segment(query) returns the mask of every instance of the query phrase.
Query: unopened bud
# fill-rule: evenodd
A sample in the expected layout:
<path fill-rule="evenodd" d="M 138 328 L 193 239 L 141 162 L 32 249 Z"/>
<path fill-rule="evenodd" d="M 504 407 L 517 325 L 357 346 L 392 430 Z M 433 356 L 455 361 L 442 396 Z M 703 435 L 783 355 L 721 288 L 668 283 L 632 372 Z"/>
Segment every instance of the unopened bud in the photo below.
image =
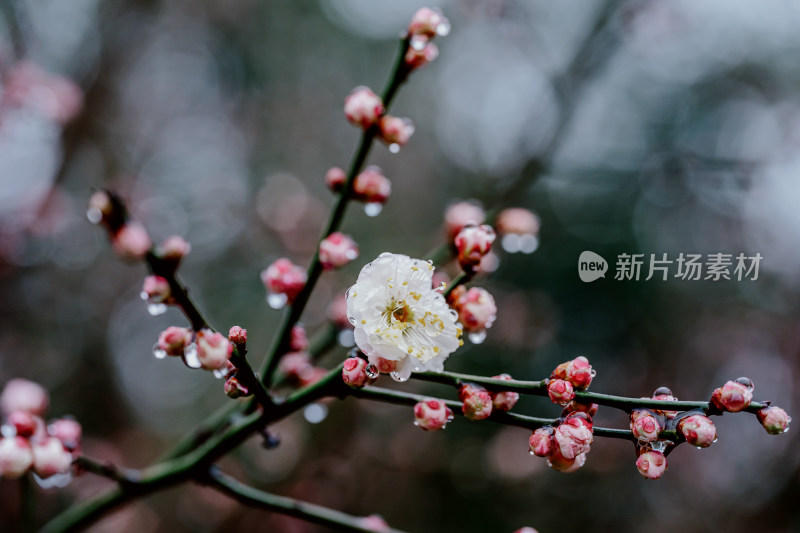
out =
<path fill-rule="evenodd" d="M 434 399 L 428 399 L 416 404 L 414 408 L 415 425 L 425 430 L 442 430 L 453 417 L 452 411 L 444 402 Z"/>
<path fill-rule="evenodd" d="M 303 288 L 307 279 L 305 270 L 285 258 L 280 258 L 274 262 L 266 269 L 261 274 L 261 279 L 268 291 L 273 294 L 278 294 L 285 295 L 289 303 L 293 301 Z"/>
<path fill-rule="evenodd" d="M 128 222 L 119 229 L 113 237 L 112 242 L 113 248 L 120 256 L 130 259 L 143 259 L 151 247 L 152 242 L 145 228 L 139 222 Z"/>
<path fill-rule="evenodd" d="M 432 38 L 436 36 L 446 36 L 450 30 L 450 24 L 448 20 L 439 9 L 423 7 L 422 6 L 413 16 L 408 28 L 408 32 L 410 36 L 420 35 L 428 38 Z"/>
<path fill-rule="evenodd" d="M 758 411 L 757 416 L 762 425 L 769 434 L 776 435 L 788 431 L 791 418 L 784 409 L 776 406 L 769 406 Z"/>
<path fill-rule="evenodd" d="M 496 318 L 497 312 L 497 307 L 494 299 L 488 291 L 479 287 L 472 287 L 467 289 L 462 285 L 452 291 L 449 300 L 459 316 L 459 320 L 464 330 L 468 332 L 481 332 L 491 328 Z"/>
<path fill-rule="evenodd" d="M 41 422 L 40 418 L 26 411 L 14 411 L 7 418 L 7 423 L 14 428 L 17 436 L 28 438 L 33 436 Z"/>
<path fill-rule="evenodd" d="M 711 419 L 706 416 L 697 414 L 681 419 L 677 427 L 688 443 L 694 446 L 701 448 L 710 446 L 717 438 L 716 428 Z"/>
<path fill-rule="evenodd" d="M 248 388 L 239 382 L 239 380 L 234 376 L 233 376 L 226 379 L 224 386 L 224 391 L 227 396 L 233 399 L 246 396 L 250 394 L 250 392 Z"/>
<path fill-rule="evenodd" d="M 160 333 L 157 344 L 156 349 L 163 351 L 166 355 L 175 356 L 179 356 L 183 355 L 185 347 L 192 342 L 192 332 L 189 328 L 171 326 Z"/>
<path fill-rule="evenodd" d="M 561 379 L 551 379 L 548 385 L 548 394 L 551 401 L 558 404 L 564 405 L 571 401 L 575 396 L 574 390 L 572 384 L 568 381 Z"/>
<path fill-rule="evenodd" d="M 381 98 L 370 89 L 363 86 L 355 88 L 345 99 L 344 112 L 347 119 L 350 123 L 365 129 L 377 123 L 379 118 L 384 114 L 384 107 Z"/>
<path fill-rule="evenodd" d="M 356 176 L 353 186 L 353 197 L 358 200 L 367 203 L 375 203 L 382 204 L 387 201 L 391 193 L 391 182 L 383 173 L 382 169 L 372 164 Z"/>
<path fill-rule="evenodd" d="M 358 357 L 350 357 L 343 362 L 342 375 L 343 380 L 349 387 L 360 388 L 368 384 L 372 381 L 366 370 L 368 365 L 367 361 Z"/>
<path fill-rule="evenodd" d="M 657 479 L 661 478 L 667 468 L 667 460 L 663 453 L 656 451 L 647 451 L 638 456 L 636 463 L 637 469 L 642 476 L 648 479 Z"/>
<path fill-rule="evenodd" d="M 82 427 L 76 420 L 69 418 L 61 418 L 53 421 L 49 424 L 48 429 L 49 435 L 59 440 L 64 448 L 75 455 L 80 450 L 82 435 Z"/>
<path fill-rule="evenodd" d="M 319 259 L 325 269 L 332 269 L 339 268 L 346 265 L 358 257 L 359 251 L 355 242 L 351 237 L 340 232 L 334 232 L 321 241 L 319 247 Z"/>
<path fill-rule="evenodd" d="M 149 303 L 166 303 L 170 301 L 171 295 L 171 291 L 169 283 L 167 279 L 163 277 L 154 275 L 149 275 L 144 279 L 141 296 L 143 300 L 147 301 Z"/>
<path fill-rule="evenodd" d="M 554 440 L 558 451 L 564 459 L 573 459 L 582 454 L 588 453 L 593 440 L 592 427 L 591 422 L 576 416 L 574 417 L 569 417 L 556 427 L 554 431 Z"/>
<path fill-rule="evenodd" d="M 470 389 L 464 389 L 462 386 L 462 390 L 467 390 L 467 392 L 462 394 L 462 412 L 469 420 L 481 420 L 487 418 L 491 415 L 493 404 L 492 398 L 488 391 L 481 387 L 473 387 Z"/>
<path fill-rule="evenodd" d="M 182 236 L 173 235 L 164 240 L 158 248 L 158 254 L 160 258 L 178 264 L 191 250 L 191 246 Z"/>
<path fill-rule="evenodd" d="M 546 457 L 553 453 L 555 445 L 553 438 L 554 430 L 551 426 L 545 426 L 535 430 L 529 439 L 529 445 L 531 452 L 540 457 Z"/>
<path fill-rule="evenodd" d="M 463 228 L 468 225 L 479 225 L 483 223 L 485 219 L 485 211 L 480 206 L 470 202 L 459 202 L 448 207 L 445 213 L 445 227 L 450 240 L 454 239 Z"/>
<path fill-rule="evenodd" d="M 749 379 L 745 378 L 738 379 L 746 379 L 747 383 L 740 383 L 739 380 L 735 381 L 729 381 L 722 387 L 718 388 L 713 392 L 711 400 L 714 405 L 722 411 L 737 412 L 744 410 L 750 405 L 753 395 L 753 386 Z"/>
<path fill-rule="evenodd" d="M 15 479 L 20 477 L 27 472 L 32 465 L 33 461 L 33 455 L 30 443 L 22 437 L 17 436 L 13 437 L 0 438 L 0 477 L 8 479 Z"/>
<path fill-rule="evenodd" d="M 491 392 L 493 400 L 493 410 L 504 411 L 508 411 L 512 409 L 519 399 L 519 393 L 510 391 L 504 391 L 500 392 Z M 508 374 L 503 374 L 492 377 L 495 379 L 508 380 L 512 380 L 512 377 Z"/>
<path fill-rule="evenodd" d="M 247 340 L 247 330 L 239 326 L 232 326 L 229 331 L 228 336 L 228 340 L 233 343 L 239 345 L 246 344 Z"/>
<path fill-rule="evenodd" d="M 548 464 L 554 469 L 563 473 L 571 473 L 576 471 L 584 465 L 586 460 L 586 454 L 582 453 L 571 459 L 567 458 L 562 455 L 557 446 L 548 458 Z"/>
<path fill-rule="evenodd" d="M 652 442 L 658 439 L 658 435 L 662 428 L 660 423 L 652 411 L 645 409 L 635 409 L 631 412 L 630 421 L 630 427 L 633 435 L 639 442 L 643 443 Z"/>
<path fill-rule="evenodd" d="M 37 416 L 43 416 L 49 405 L 49 397 L 47 391 L 37 383 L 21 378 L 14 378 L 7 382 L 0 397 L 0 409 L 4 413 L 9 414 L 15 411 L 25 411 Z"/>
<path fill-rule="evenodd" d="M 379 138 L 388 145 L 393 145 L 399 148 L 406 145 L 415 129 L 412 121 L 407 118 L 401 118 L 388 115 L 383 115 L 378 122 L 379 128 Z"/>
<path fill-rule="evenodd" d="M 216 370 L 225 366 L 232 352 L 233 347 L 226 337 L 219 333 L 207 329 L 203 329 L 196 334 L 197 357 L 202 368 L 206 370 Z"/>
<path fill-rule="evenodd" d="M 496 236 L 492 227 L 486 224 L 478 226 L 468 225 L 463 228 L 454 239 L 454 243 L 458 253 L 458 260 L 463 269 L 470 272 L 474 271 L 481 260 L 490 250 Z"/>
<path fill-rule="evenodd" d="M 65 473 L 69 471 L 73 458 L 71 454 L 64 447 L 59 439 L 51 437 L 41 441 L 38 441 L 32 444 L 33 458 L 33 469 L 39 477 L 46 478 L 58 474 Z"/>
<path fill-rule="evenodd" d="M 585 403 L 577 400 L 573 400 L 566 406 L 564 408 L 562 412 L 562 417 L 574 412 L 583 412 L 587 414 L 591 417 L 594 417 L 597 412 L 599 408 L 598 404 L 594 403 Z"/>
<path fill-rule="evenodd" d="M 420 46 L 417 48 L 413 47 L 409 47 L 404 58 L 405 62 L 409 69 L 417 69 L 422 67 L 433 61 L 438 57 L 439 53 L 438 47 L 433 42 L 424 42 L 420 41 Z"/>

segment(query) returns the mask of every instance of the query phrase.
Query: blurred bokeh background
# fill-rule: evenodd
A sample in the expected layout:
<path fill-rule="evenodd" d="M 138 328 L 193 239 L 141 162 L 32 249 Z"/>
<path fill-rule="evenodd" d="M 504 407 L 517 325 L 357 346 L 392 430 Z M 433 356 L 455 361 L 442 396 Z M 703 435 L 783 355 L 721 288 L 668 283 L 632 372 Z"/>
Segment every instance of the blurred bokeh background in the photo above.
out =
<path fill-rule="evenodd" d="M 326 304 L 353 282 L 361 265 L 385 250 L 421 256 L 444 241 L 443 212 L 459 198 L 528 207 L 541 217 L 540 247 L 532 254 L 500 252 L 497 271 L 475 282 L 494 293 L 500 313 L 484 344 L 464 346 L 447 363 L 450 370 L 542 379 L 561 361 L 586 354 L 598 372 L 592 390 L 644 397 L 665 384 L 681 399 L 706 399 L 717 385 L 743 375 L 754 379 L 757 399 L 772 400 L 792 413 L 798 405 L 800 222 L 800 4 L 776 0 L 595 1 L 453 0 L 438 2 L 453 25 L 436 62 L 413 75 L 396 99 L 392 112 L 415 120 L 417 132 L 399 155 L 377 145 L 370 158 L 393 181 L 393 196 L 375 219 L 353 204 L 343 228 L 359 241 L 362 257 L 343 271 L 325 274 L 303 321 L 310 334 L 326 325 Z M 329 166 L 346 166 L 360 134 L 342 118 L 342 100 L 356 84 L 381 89 L 392 64 L 399 34 L 421 2 L 205 0 L 0 0 L 0 91 L 0 384 L 15 376 L 33 379 L 51 390 L 53 416 L 72 414 L 84 425 L 86 454 L 130 467 L 146 466 L 227 398 L 212 375 L 152 357 L 152 346 L 162 328 L 186 323 L 177 310 L 152 318 L 138 295 L 145 266 L 124 263 L 111 252 L 104 234 L 84 218 L 91 188 L 106 187 L 119 192 L 156 239 L 183 234 L 193 246 L 180 274 L 214 325 L 247 327 L 251 357 L 259 359 L 275 332 L 281 313 L 267 307 L 258 273 L 281 255 L 307 265 L 332 198 L 322 179 Z M 720 440 L 707 451 L 682 446 L 669 457 L 670 469 L 662 480 L 648 483 L 636 472 L 634 449 L 628 442 L 597 439 L 582 471 L 564 476 L 527 453 L 528 431 L 458 420 L 441 433 L 425 433 L 413 426 L 411 409 L 351 401 L 329 403 L 327 419 L 311 425 L 300 412 L 273 428 L 283 441 L 276 450 L 263 450 L 255 438 L 225 461 L 232 474 L 262 488 L 362 515 L 381 513 L 392 526 L 411 531 L 511 531 L 527 524 L 541 531 L 799 531 L 797 433 L 772 438 L 749 414 L 716 419 Z M 98 524 L 94 531 L 320 531 L 318 527 L 242 506 L 197 485 L 186 485 L 134 503 Z M 577 257 L 587 249 L 612 261 L 619 253 L 727 253 L 763 256 L 757 281 L 614 281 L 611 276 L 586 285 L 577 278 Z M 87 474 L 61 490 L 39 490 L 40 521 L 110 484 Z M 15 482 L 0 481 L 0 530 L 13 530 L 18 506 Z M 539 399 L 524 399 L 515 410 L 554 417 L 559 409 Z M 601 408 L 596 423 L 623 428 L 625 417 Z M 449 389 L 409 382 L 402 388 L 454 397 Z M 321 362 L 332 367 L 348 350 L 337 346 Z"/>

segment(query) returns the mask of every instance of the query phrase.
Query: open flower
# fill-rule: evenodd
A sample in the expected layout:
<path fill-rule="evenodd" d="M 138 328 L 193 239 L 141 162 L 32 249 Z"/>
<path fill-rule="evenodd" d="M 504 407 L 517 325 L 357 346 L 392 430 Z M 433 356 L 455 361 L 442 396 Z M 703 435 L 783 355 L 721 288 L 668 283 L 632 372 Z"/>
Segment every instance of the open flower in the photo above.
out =
<path fill-rule="evenodd" d="M 361 270 L 356 284 L 349 289 L 347 295 L 347 316 L 355 328 L 355 340 L 360 349 L 368 356 L 372 364 L 378 365 L 378 358 L 397 362 L 396 374 L 401 379 L 405 379 L 414 371 L 442 371 L 444 360 L 460 346 L 461 328 L 457 321 L 457 313 L 449 308 L 443 296 L 432 288 L 432 277 L 434 268 L 430 263 L 398 254 L 384 253 Z"/>

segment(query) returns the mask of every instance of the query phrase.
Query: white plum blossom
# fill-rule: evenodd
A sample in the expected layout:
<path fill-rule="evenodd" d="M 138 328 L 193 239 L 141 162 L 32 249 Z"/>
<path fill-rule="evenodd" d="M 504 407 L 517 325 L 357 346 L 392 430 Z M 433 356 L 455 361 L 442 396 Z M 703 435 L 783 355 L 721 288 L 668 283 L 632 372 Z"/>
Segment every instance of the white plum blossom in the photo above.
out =
<path fill-rule="evenodd" d="M 377 259 L 363 267 L 356 282 L 347 292 L 347 310 L 348 318 L 355 328 L 355 340 L 358 346 L 368 357 L 372 364 L 378 365 L 380 358 L 397 362 L 396 375 L 399 379 L 406 379 L 413 371 L 442 371 L 445 359 L 462 344 L 460 337 L 462 332 L 457 313 L 449 308 L 442 294 L 432 288 L 433 265 L 429 262 L 399 254 L 383 253 Z"/>

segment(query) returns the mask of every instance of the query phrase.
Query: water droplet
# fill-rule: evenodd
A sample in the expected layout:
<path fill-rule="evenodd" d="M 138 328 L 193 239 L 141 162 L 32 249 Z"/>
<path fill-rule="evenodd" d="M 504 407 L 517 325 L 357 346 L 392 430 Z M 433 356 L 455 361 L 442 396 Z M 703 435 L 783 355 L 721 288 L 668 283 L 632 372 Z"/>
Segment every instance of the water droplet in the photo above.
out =
<path fill-rule="evenodd" d="M 468 339 L 474 344 L 480 344 L 484 342 L 487 336 L 486 329 L 478 331 L 468 333 Z"/>
<path fill-rule="evenodd" d="M 309 423 L 316 424 L 321 422 L 327 417 L 328 411 L 327 407 L 322 404 L 317 403 L 313 403 L 307 406 L 306 406 L 303 412 L 305 418 Z"/>
<path fill-rule="evenodd" d="M 168 308 L 166 304 L 162 303 L 147 303 L 147 309 L 148 313 L 152 316 L 158 316 L 166 313 Z"/>
<path fill-rule="evenodd" d="M 366 215 L 370 217 L 374 217 L 380 214 L 383 208 L 382 204 L 378 202 L 371 202 L 364 204 L 364 211 Z"/>
<path fill-rule="evenodd" d="M 447 287 L 447 283 L 445 282 L 441 282 L 438 287 L 434 288 L 435 291 L 445 291 Z"/>
<path fill-rule="evenodd" d="M 66 487 L 72 481 L 72 476 L 70 472 L 66 472 L 53 475 L 46 478 L 42 478 L 34 473 L 33 476 L 34 480 L 40 487 L 45 489 Z"/>
<path fill-rule="evenodd" d="M 590 375 L 593 379 L 595 377 L 597 373 L 595 369 L 591 369 L 590 371 Z"/>
<path fill-rule="evenodd" d="M 436 27 L 436 31 L 437 35 L 442 37 L 446 36 L 450 33 L 451 27 L 450 23 L 447 19 L 443 19 Z"/>
<path fill-rule="evenodd" d="M 401 148 L 399 144 L 395 143 L 391 143 L 388 148 L 390 152 L 390 153 L 395 154 L 399 153 L 400 149 Z"/>
<path fill-rule="evenodd" d="M 183 356 L 183 360 L 187 367 L 195 369 L 201 368 L 201 364 L 197 355 L 197 348 L 196 343 L 192 342 L 184 348 Z"/>
<path fill-rule="evenodd" d="M 358 256 L 358 251 L 354 249 L 351 249 L 346 251 L 345 255 L 348 260 L 353 260 L 357 258 Z"/>
<path fill-rule="evenodd" d="M 415 50 L 420 51 L 424 49 L 428 42 L 428 40 L 426 36 L 416 34 L 411 38 L 410 43 L 411 48 Z"/>
<path fill-rule="evenodd" d="M 712 442 L 712 443 L 716 443 L 718 441 L 718 437 L 715 437 L 713 441 Z"/>
<path fill-rule="evenodd" d="M 665 450 L 667 445 L 666 441 L 661 440 L 657 440 L 659 441 L 656 441 L 651 444 L 651 448 L 655 451 L 663 453 Z"/>
<path fill-rule="evenodd" d="M 788 432 L 790 428 L 787 425 L 787 427 L 783 429 L 781 433 L 786 433 Z"/>
<path fill-rule="evenodd" d="M 538 249 L 539 244 L 539 240 L 535 235 L 529 234 L 525 234 L 520 237 L 520 251 L 525 254 L 530 254 L 534 252 Z"/>
<path fill-rule="evenodd" d="M 380 373 L 379 372 L 377 367 L 373 364 L 368 364 L 365 369 L 365 373 L 370 379 L 374 379 L 378 378 Z"/>
<path fill-rule="evenodd" d="M 529 455 L 533 456 L 534 455 L 535 455 L 533 451 L 529 451 Z"/>
<path fill-rule="evenodd" d="M 704 448 L 701 446 L 696 446 L 695 445 L 696 449 L 701 450 Z"/>
<path fill-rule="evenodd" d="M 521 248 L 521 243 L 520 236 L 516 234 L 508 234 L 504 235 L 501 241 L 501 245 L 504 251 L 508 253 L 516 253 L 520 252 Z"/>
<path fill-rule="evenodd" d="M 453 413 L 452 412 L 448 414 L 446 419 L 448 423 L 453 421 L 455 417 Z"/>
<path fill-rule="evenodd" d="M 408 381 L 409 377 L 410 376 L 404 376 L 399 373 L 400 372 L 394 371 L 390 373 L 391 378 L 397 382 L 401 382 L 400 383 Z"/>
<path fill-rule="evenodd" d="M 419 427 L 419 423 L 416 419 L 413 423 L 415 426 Z"/>
<path fill-rule="evenodd" d="M 337 342 L 343 347 L 351 347 L 355 345 L 354 332 L 349 329 L 339 331 L 337 338 Z"/>
<path fill-rule="evenodd" d="M 212 374 L 216 379 L 222 379 L 227 377 L 229 372 L 228 369 L 227 365 L 226 365 L 222 367 L 213 371 Z"/>
<path fill-rule="evenodd" d="M 140 297 L 143 301 L 147 301 L 149 298 L 149 294 L 145 291 L 141 291 L 140 293 Z"/>
<path fill-rule="evenodd" d="M 166 358 L 167 354 L 165 350 L 159 348 L 158 343 L 155 343 L 153 347 L 153 355 L 154 355 L 156 359 L 162 359 Z"/>
<path fill-rule="evenodd" d="M 288 298 L 286 294 L 282 293 L 268 293 L 266 298 L 269 306 L 273 309 L 280 309 L 286 306 L 288 302 Z"/>
<path fill-rule="evenodd" d="M 94 207 L 87 208 L 86 216 L 90 223 L 97 224 L 101 222 L 103 217 L 102 211 L 98 208 Z"/>
<path fill-rule="evenodd" d="M 359 357 L 360 354 L 358 348 L 352 348 L 347 352 L 347 356 L 348 358 Z"/>
<path fill-rule="evenodd" d="M 5 425 L 0 426 L 0 433 L 3 437 L 7 438 L 11 438 L 16 436 L 16 427 L 12 425 L 8 424 L 3 424 Z"/>

